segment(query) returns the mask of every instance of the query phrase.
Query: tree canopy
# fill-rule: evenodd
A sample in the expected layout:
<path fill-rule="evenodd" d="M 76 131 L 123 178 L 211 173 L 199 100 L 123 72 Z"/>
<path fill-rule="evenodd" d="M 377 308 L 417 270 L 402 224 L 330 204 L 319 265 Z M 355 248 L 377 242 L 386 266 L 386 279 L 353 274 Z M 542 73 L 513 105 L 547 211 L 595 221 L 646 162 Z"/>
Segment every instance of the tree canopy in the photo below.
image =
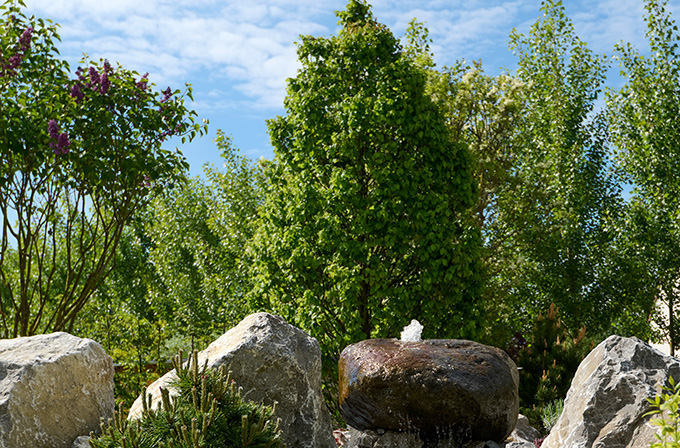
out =
<path fill-rule="evenodd" d="M 289 83 L 285 104 L 287 115 L 267 122 L 276 156 L 269 170 L 264 203 L 260 210 L 261 225 L 252 245 L 257 275 L 253 298 L 256 306 L 276 311 L 318 338 L 330 360 L 347 344 L 365 338 L 396 335 L 413 317 L 425 324 L 425 337 L 467 337 L 477 330 L 480 236 L 477 229 L 466 225 L 465 215 L 476 199 L 476 189 L 471 175 L 470 155 L 467 146 L 451 138 L 439 108 L 425 92 L 426 77 L 402 51 L 400 44 L 387 28 L 375 20 L 367 3 L 351 0 L 345 11 L 337 12 L 342 28 L 337 36 L 326 38 L 303 36 L 297 52 L 302 68 Z"/>
<path fill-rule="evenodd" d="M 97 63 L 84 60 L 72 79 L 68 64 L 58 57 L 56 25 L 22 14 L 23 2 L 8 1 L 2 5 L 0 75 L 0 209 L 2 216 L 0 256 L 0 330 L 6 336 L 29 335 L 39 332 L 71 329 L 78 313 L 109 272 L 126 222 L 147 202 L 151 193 L 166 189 L 181 176 L 188 165 L 179 151 L 164 149 L 163 141 L 170 136 L 192 138 L 204 130 L 194 120 L 195 114 L 184 106 L 184 96 L 191 98 L 191 87 L 184 93 L 169 88 L 157 93 L 146 77 L 102 61 Z"/>

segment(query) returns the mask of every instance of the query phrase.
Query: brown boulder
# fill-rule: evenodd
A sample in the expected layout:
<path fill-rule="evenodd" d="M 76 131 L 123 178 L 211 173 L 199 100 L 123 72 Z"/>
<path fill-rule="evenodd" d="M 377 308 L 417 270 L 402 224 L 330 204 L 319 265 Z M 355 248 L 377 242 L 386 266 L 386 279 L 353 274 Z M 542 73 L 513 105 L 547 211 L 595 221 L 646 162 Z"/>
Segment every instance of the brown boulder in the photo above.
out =
<path fill-rule="evenodd" d="M 502 441 L 511 433 L 517 420 L 519 406 L 518 395 L 518 374 L 516 365 L 503 350 L 466 340 L 427 340 L 419 342 L 404 342 L 394 339 L 370 339 L 348 346 L 342 353 L 339 361 L 340 377 L 339 401 L 341 413 L 348 424 L 358 430 L 379 429 L 419 432 L 427 437 L 438 436 L 477 440 L 489 440 Z"/>

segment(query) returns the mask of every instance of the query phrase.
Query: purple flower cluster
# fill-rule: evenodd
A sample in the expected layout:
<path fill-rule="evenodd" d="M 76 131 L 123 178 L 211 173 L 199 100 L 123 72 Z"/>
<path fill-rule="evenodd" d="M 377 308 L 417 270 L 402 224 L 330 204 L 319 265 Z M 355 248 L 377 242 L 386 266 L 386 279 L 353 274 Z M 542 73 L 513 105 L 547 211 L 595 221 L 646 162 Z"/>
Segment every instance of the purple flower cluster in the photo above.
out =
<path fill-rule="evenodd" d="M 70 141 L 67 133 L 59 133 L 58 125 L 54 119 L 53 119 L 48 122 L 48 132 L 51 140 L 50 144 L 50 148 L 52 148 L 54 153 L 58 155 L 63 154 L 67 154 L 69 151 Z"/>
<path fill-rule="evenodd" d="M 136 84 L 136 87 L 143 91 L 147 90 L 148 84 L 148 77 L 149 73 L 147 71 L 140 79 Z"/>
<path fill-rule="evenodd" d="M 162 103 L 164 103 L 168 101 L 172 95 L 172 91 L 170 87 L 169 87 L 161 93 L 163 93 L 163 96 L 161 100 L 159 101 Z"/>
<path fill-rule="evenodd" d="M 90 66 L 86 73 L 82 67 L 80 67 L 76 70 L 77 79 L 72 86 L 70 90 L 70 96 L 74 98 L 79 104 L 85 97 L 84 89 L 88 89 L 92 91 L 103 95 L 107 94 L 111 86 L 111 82 L 109 78 L 113 73 L 113 70 L 107 60 L 105 60 L 103 66 L 103 70 L 100 74 L 94 66 Z"/>
<path fill-rule="evenodd" d="M 27 51 L 30 49 L 32 34 L 34 30 L 32 27 L 28 27 L 21 35 L 18 43 L 14 48 L 14 53 L 6 62 L 2 57 L 2 53 L 0 53 L 0 78 L 7 77 L 12 77 L 16 75 L 16 72 L 24 58 Z"/>

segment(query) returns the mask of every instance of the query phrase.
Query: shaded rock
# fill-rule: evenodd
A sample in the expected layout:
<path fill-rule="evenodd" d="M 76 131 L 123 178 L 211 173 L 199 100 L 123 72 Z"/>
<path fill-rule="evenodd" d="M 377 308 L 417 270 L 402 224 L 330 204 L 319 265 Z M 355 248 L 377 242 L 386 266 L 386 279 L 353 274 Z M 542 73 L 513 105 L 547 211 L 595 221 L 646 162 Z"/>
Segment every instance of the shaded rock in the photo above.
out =
<path fill-rule="evenodd" d="M 72 447 L 70 448 L 90 448 L 90 442 L 89 444 L 90 437 L 88 436 L 80 436 L 74 441 Z"/>
<path fill-rule="evenodd" d="M 207 358 L 209 367 L 217 368 L 224 364 L 232 373 L 232 378 L 243 390 L 243 398 L 268 405 L 276 404 L 276 416 L 281 419 L 282 440 L 288 448 L 318 448 L 335 447 L 331 424 L 330 414 L 324 403 L 321 390 L 321 351 L 317 341 L 299 329 L 288 324 L 283 318 L 266 313 L 257 313 L 249 316 L 199 353 L 199 364 L 203 365 Z M 149 386 L 147 392 L 152 395 L 152 406 L 157 408 L 160 398 L 160 387 L 166 388 L 175 377 L 174 369 Z M 141 418 L 142 404 L 140 396 L 133 404 L 128 419 Z"/>
<path fill-rule="evenodd" d="M 114 373 L 113 362 L 100 345 L 90 339 L 83 339 L 64 333 L 51 334 L 0 340 L 0 448 L 71 448 L 75 439 L 80 435 L 99 430 L 100 418 L 108 419 L 112 417 L 115 404 L 113 377 Z"/>
<path fill-rule="evenodd" d="M 362 430 L 381 428 L 394 431 L 419 431 L 424 439 L 441 438 L 438 433 L 462 440 L 487 440 L 502 441 L 513 431 L 518 415 L 518 374 L 516 366 L 506 353 L 496 348 L 465 340 L 428 340 L 420 342 L 404 342 L 394 339 L 370 339 L 348 346 L 342 353 L 339 361 L 340 377 L 339 393 L 340 409 L 345 421 L 352 427 Z"/>
<path fill-rule="evenodd" d="M 539 439 L 543 437 L 540 431 L 531 426 L 527 417 L 519 413 L 515 428 L 509 437 L 510 441 L 523 443 L 524 442 L 530 443 L 533 448 L 533 440 Z"/>
<path fill-rule="evenodd" d="M 386 431 L 366 430 L 362 431 L 354 428 L 350 428 L 349 439 L 347 447 L 352 448 L 422 448 L 424 445 L 417 433 Z"/>
<path fill-rule="evenodd" d="M 649 424 L 649 418 L 643 415 L 652 409 L 646 399 L 655 397 L 671 376 L 676 379 L 680 377 L 680 361 L 665 355 L 639 339 L 611 336 L 596 347 L 580 364 L 566 398 L 563 412 L 541 447 L 546 448 L 571 447 L 614 448 L 648 448 L 655 439 L 656 428 Z"/>

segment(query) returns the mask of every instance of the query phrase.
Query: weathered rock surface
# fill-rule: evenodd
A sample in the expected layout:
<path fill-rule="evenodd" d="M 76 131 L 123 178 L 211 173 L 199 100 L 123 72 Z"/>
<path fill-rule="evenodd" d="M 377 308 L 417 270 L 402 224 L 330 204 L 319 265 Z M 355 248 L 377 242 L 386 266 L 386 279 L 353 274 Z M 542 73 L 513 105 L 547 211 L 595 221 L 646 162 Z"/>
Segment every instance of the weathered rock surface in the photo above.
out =
<path fill-rule="evenodd" d="M 646 399 L 655 397 L 671 375 L 675 379 L 680 378 L 680 361 L 665 355 L 639 339 L 611 336 L 596 347 L 580 364 L 565 401 L 563 413 L 542 446 L 546 448 L 578 447 L 599 448 L 648 448 L 655 439 L 655 428 L 649 424 L 649 418 L 643 415 L 652 409 Z"/>
<path fill-rule="evenodd" d="M 70 448 L 77 437 L 99 429 L 100 418 L 111 419 L 115 405 L 113 377 L 114 373 L 113 362 L 100 345 L 90 339 L 81 339 L 63 332 L 43 335 L 0 340 L 0 448 Z"/>
<path fill-rule="evenodd" d="M 380 430 L 382 431 L 369 430 L 361 431 L 354 428 L 350 428 L 348 445 L 347 443 L 346 447 L 351 448 L 422 448 L 424 444 L 421 440 L 417 433 L 411 433 L 388 431 Z"/>
<path fill-rule="evenodd" d="M 454 434 L 457 439 L 503 441 L 515 427 L 519 408 L 517 367 L 506 353 L 496 348 L 465 340 L 428 340 L 420 342 L 404 342 L 394 339 L 371 339 L 351 345 L 342 352 L 340 359 L 340 409 L 345 420 L 349 425 L 359 430 L 378 429 L 397 431 L 419 431 L 426 439 L 441 434 Z"/>
<path fill-rule="evenodd" d="M 534 440 L 539 439 L 543 437 L 541 433 L 538 430 L 531 426 L 527 417 L 521 414 L 519 414 L 515 428 L 512 432 L 508 439 L 513 442 L 522 443 L 528 443 L 534 446 L 533 443 Z"/>
<path fill-rule="evenodd" d="M 282 439 L 288 448 L 323 448 L 336 446 L 332 433 L 330 414 L 324 403 L 321 390 L 321 355 L 319 343 L 301 330 L 288 324 L 283 318 L 266 313 L 257 313 L 249 316 L 214 342 L 199 354 L 199 364 L 203 365 L 207 358 L 209 367 L 217 368 L 224 364 L 232 373 L 232 378 L 243 390 L 243 396 L 250 400 L 268 405 L 276 404 L 276 416 L 281 419 Z M 166 388 L 175 375 L 174 369 L 148 387 L 154 407 L 158 405 L 161 387 Z M 141 396 L 133 404 L 128 417 L 133 419 L 141 417 L 142 405 Z"/>
<path fill-rule="evenodd" d="M 70 448 L 90 448 L 90 442 L 89 444 L 90 437 L 88 436 L 80 436 L 74 441 L 72 447 Z"/>

